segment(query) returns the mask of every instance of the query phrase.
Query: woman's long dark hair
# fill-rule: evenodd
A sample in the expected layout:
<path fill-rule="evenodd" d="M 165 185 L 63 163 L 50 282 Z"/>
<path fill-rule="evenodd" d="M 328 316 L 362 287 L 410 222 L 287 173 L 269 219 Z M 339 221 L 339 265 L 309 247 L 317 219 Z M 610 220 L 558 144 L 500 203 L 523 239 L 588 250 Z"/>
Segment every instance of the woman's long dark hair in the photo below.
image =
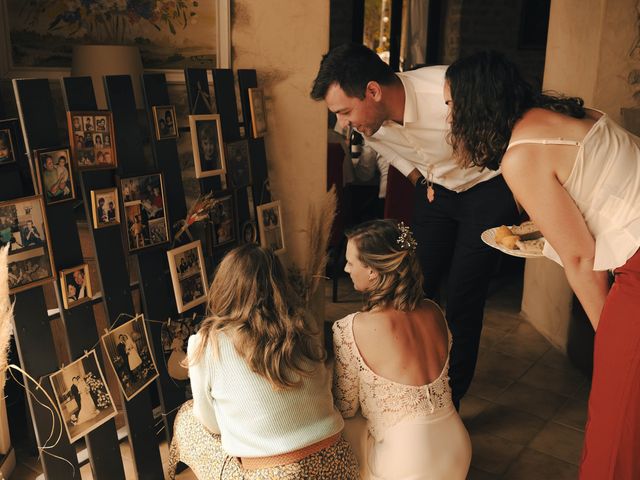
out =
<path fill-rule="evenodd" d="M 449 140 L 462 168 L 477 166 L 497 170 L 508 145 L 514 125 L 529 109 L 537 107 L 579 118 L 585 117 L 582 99 L 567 97 L 556 94 L 537 91 L 522 77 L 516 66 L 503 55 L 494 51 L 482 51 L 460 59 L 450 65 L 446 72 L 446 79 L 450 87 L 452 103 L 451 128 Z"/>

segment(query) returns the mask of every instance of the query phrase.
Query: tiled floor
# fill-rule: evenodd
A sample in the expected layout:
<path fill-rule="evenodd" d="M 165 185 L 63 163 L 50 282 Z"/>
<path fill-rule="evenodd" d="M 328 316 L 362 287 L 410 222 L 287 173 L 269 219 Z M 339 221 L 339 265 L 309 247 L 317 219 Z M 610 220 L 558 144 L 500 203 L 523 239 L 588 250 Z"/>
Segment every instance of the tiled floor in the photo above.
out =
<path fill-rule="evenodd" d="M 469 392 L 462 401 L 461 415 L 470 433 L 473 446 L 473 458 L 468 480 L 553 480 L 576 479 L 581 449 L 589 385 L 588 379 L 576 369 L 524 320 L 519 315 L 521 285 L 517 279 L 503 284 L 488 300 L 477 371 Z M 361 296 L 352 290 L 350 281 L 345 278 L 340 281 L 339 303 L 331 303 L 329 282 L 326 291 L 326 316 L 328 323 L 359 309 Z M 18 450 L 18 466 L 11 480 L 35 479 L 41 471 L 37 459 L 27 457 Z M 121 446 L 128 479 L 135 479 L 127 441 Z M 92 478 L 88 463 L 82 469 L 82 479 Z M 196 478 L 187 470 L 178 477 L 183 480 Z M 163 460 L 166 464 L 167 449 L 165 444 L 161 449 Z"/>

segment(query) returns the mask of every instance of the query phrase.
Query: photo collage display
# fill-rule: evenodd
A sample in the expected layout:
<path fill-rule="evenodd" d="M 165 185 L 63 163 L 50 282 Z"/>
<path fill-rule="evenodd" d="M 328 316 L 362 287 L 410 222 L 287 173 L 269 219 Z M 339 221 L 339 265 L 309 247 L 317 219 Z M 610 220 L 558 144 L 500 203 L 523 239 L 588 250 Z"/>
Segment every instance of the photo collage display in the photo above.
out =
<path fill-rule="evenodd" d="M 111 111 L 96 111 L 94 112 L 68 112 L 69 132 L 73 157 L 78 170 L 104 168 L 108 169 L 117 167 L 117 161 Z"/>

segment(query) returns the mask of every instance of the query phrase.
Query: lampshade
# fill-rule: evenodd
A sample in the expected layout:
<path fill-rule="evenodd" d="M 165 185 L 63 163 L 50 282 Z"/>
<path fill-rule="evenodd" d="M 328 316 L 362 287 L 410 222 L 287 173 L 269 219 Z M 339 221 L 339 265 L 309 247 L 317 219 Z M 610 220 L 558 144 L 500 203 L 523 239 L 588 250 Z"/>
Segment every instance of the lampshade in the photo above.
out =
<path fill-rule="evenodd" d="M 131 75 L 137 109 L 143 108 L 141 81 L 143 67 L 138 47 L 134 46 L 114 45 L 77 45 L 73 47 L 71 76 L 91 76 L 92 78 L 98 109 L 106 109 L 107 105 L 103 77 L 109 75 Z"/>

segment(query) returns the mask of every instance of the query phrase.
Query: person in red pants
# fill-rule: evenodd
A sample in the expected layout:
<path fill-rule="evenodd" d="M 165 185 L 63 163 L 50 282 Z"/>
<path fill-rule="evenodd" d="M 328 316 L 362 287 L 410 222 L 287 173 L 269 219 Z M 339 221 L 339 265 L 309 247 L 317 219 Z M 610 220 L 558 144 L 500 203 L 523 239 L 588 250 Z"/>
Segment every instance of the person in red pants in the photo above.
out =
<path fill-rule="evenodd" d="M 535 90 L 522 78 L 514 64 L 497 52 L 480 52 L 454 62 L 446 72 L 444 99 L 449 108 L 452 147 L 462 166 L 501 168 L 508 186 L 544 235 L 546 241 L 543 254 L 563 265 L 569 282 L 595 329 L 594 369 L 580 475 L 581 480 L 632 480 L 640 477 L 640 325 L 640 141 L 601 112 L 584 108 L 582 99 L 548 95 Z M 607 270 L 615 273 L 614 286 L 609 291 Z"/>

